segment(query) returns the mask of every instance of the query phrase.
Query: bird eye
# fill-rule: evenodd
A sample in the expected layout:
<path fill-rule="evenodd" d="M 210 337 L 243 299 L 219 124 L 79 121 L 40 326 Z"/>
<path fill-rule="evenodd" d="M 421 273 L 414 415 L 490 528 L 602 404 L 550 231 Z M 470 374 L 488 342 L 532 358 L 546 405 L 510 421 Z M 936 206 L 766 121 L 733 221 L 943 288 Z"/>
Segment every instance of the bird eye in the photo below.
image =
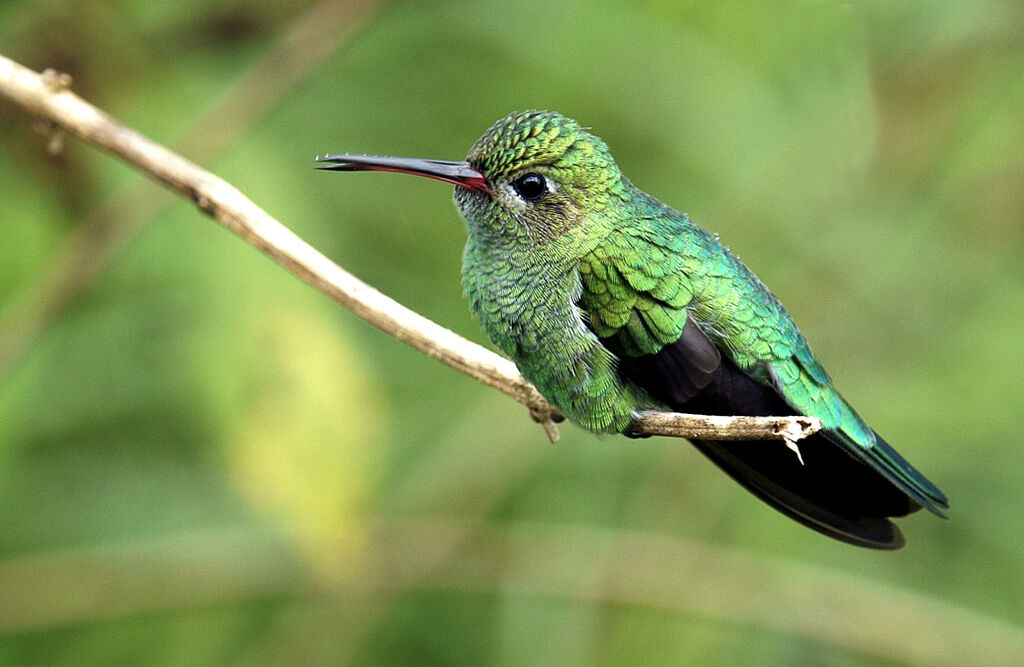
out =
<path fill-rule="evenodd" d="M 547 191 L 547 185 L 544 177 L 539 174 L 531 172 L 524 175 L 512 182 L 512 186 L 520 197 L 527 201 L 533 201 L 538 199 L 544 195 Z"/>

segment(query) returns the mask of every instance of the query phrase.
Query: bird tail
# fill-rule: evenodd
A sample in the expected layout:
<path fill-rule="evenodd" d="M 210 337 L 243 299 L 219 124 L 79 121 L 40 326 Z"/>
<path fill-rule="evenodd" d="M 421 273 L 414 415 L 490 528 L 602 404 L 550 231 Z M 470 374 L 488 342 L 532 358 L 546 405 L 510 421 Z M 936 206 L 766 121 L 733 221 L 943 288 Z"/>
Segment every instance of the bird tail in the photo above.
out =
<path fill-rule="evenodd" d="M 898 549 L 906 543 L 899 529 L 887 517 L 902 516 L 921 509 L 921 504 L 909 497 L 873 468 L 842 451 L 827 439 L 829 434 L 818 433 L 800 442 L 803 463 L 780 442 L 762 441 L 694 441 L 694 445 L 726 473 L 769 505 L 795 520 L 825 535 L 858 546 L 880 549 Z"/>

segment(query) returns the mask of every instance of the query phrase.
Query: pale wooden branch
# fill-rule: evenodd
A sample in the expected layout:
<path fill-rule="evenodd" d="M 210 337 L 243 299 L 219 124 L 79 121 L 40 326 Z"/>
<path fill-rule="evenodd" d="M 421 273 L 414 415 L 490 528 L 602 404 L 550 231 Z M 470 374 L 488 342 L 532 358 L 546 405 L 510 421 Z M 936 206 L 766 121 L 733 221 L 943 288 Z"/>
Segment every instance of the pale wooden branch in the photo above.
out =
<path fill-rule="evenodd" d="M 224 85 L 220 96 L 192 115 L 175 152 L 190 155 L 195 162 L 207 162 L 245 133 L 337 49 L 387 6 L 391 0 L 319 0 L 287 25 L 248 70 Z M 172 196 L 157 197 L 143 191 L 151 185 L 140 179 L 82 219 L 64 238 L 35 278 L 14 290 L 0 311 L 0 385 L 47 325 L 86 290 L 133 237 L 177 199 Z M 59 151 L 64 132 L 49 132 L 48 150 Z M 54 127 L 42 121 L 44 131 Z"/>
<path fill-rule="evenodd" d="M 0 94 L 40 119 L 112 153 L 163 184 L 193 200 L 199 208 L 303 280 L 376 327 L 424 353 L 527 405 L 534 419 L 543 424 L 552 442 L 558 438 L 555 423 L 562 417 L 518 371 L 513 363 L 417 314 L 346 272 L 266 213 L 229 183 L 111 118 L 70 91 L 70 77 L 48 70 L 41 75 L 0 55 Z M 821 429 L 820 421 L 811 417 L 723 417 L 643 412 L 632 429 L 635 435 L 658 435 L 710 439 L 782 439 L 797 452 L 795 442 Z"/>

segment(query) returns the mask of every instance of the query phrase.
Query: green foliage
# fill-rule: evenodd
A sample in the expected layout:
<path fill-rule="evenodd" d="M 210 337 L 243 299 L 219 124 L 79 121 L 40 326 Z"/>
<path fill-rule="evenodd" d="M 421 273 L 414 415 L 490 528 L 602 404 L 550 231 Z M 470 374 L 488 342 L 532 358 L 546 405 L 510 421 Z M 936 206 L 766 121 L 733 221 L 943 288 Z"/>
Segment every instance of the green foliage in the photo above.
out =
<path fill-rule="evenodd" d="M 639 8 L 613 1 L 394 3 L 381 9 L 258 117 L 207 117 L 218 129 L 196 144 L 194 123 L 256 67 L 312 2 L 0 2 L 0 52 L 28 66 L 69 71 L 79 94 L 158 141 L 201 151 L 227 130 L 242 132 L 203 162 L 342 265 L 408 306 L 472 339 L 485 340 L 460 294 L 459 261 L 464 235 L 447 187 L 417 178 L 316 173 L 312 158 L 329 150 L 458 159 L 494 120 L 515 109 L 552 108 L 595 128 L 633 182 L 720 235 L 780 297 L 837 383 L 864 418 L 950 496 L 950 523 L 919 514 L 901 523 L 909 545 L 899 553 L 875 554 L 832 543 L 763 507 L 681 441 L 597 438 L 567 425 L 553 448 L 521 407 L 361 323 L 114 159 L 70 139 L 61 155 L 49 157 L 25 112 L 0 101 L 0 351 L 13 340 L 25 344 L 16 364 L 0 366 L 0 664 L 655 663 L 1008 662 L 1024 642 L 1024 504 L 1020 494 L 1024 295 L 1024 123 L 1024 14 L 1007 1 L 806 3 L 658 2 Z M 12 327 L 40 313 L 31 298 L 71 237 L 92 242 L 75 262 L 105 261 L 105 268 L 26 339 Z M 105 260 L 96 219 L 126 195 L 107 224 L 115 230 L 135 207 L 167 202 Z"/>

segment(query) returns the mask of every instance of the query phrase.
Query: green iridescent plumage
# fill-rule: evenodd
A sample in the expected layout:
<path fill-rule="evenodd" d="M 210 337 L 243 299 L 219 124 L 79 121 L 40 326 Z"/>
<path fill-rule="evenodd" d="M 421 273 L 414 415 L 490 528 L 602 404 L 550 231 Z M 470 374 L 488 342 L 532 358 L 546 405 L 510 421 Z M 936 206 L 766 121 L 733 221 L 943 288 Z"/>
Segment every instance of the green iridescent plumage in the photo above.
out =
<path fill-rule="evenodd" d="M 873 445 L 873 434 L 830 386 L 830 381 L 787 313 L 760 281 L 715 239 L 683 216 L 632 186 L 615 165 L 603 141 L 586 132 L 574 121 L 554 114 L 529 112 L 505 117 L 477 142 L 467 160 L 494 181 L 511 180 L 523 172 L 537 172 L 556 185 L 549 205 L 519 206 L 512 190 L 487 198 L 458 189 L 457 201 L 471 228 L 462 272 L 471 305 L 494 342 L 522 366 L 547 370 L 546 377 L 532 377 L 539 371 L 523 372 L 573 420 L 591 429 L 620 432 L 629 426 L 629 412 L 615 409 L 624 401 L 604 400 L 598 405 L 573 400 L 573 394 L 590 383 L 599 384 L 601 391 L 584 391 L 588 397 L 624 392 L 633 409 L 639 401 L 603 360 L 608 355 L 597 338 L 616 338 L 628 356 L 651 355 L 678 339 L 689 314 L 737 366 L 765 383 L 770 378 L 797 411 L 822 418 L 826 428 L 844 427 L 863 446 Z M 580 294 L 572 301 L 582 308 L 592 332 L 578 326 L 568 327 L 580 337 L 567 356 L 565 345 L 539 345 L 546 323 L 553 318 L 560 330 L 581 317 L 570 309 L 567 298 Z M 516 290 L 534 278 L 561 284 Z M 573 372 L 579 363 L 591 369 L 587 374 Z"/>
<path fill-rule="evenodd" d="M 808 463 L 802 466 L 782 444 L 695 442 L 699 449 L 752 492 L 788 515 L 828 535 L 862 546 L 894 548 L 903 544 L 898 530 L 886 519 L 925 507 L 937 514 L 948 504 L 941 492 L 878 437 L 839 394 L 787 312 L 760 280 L 715 238 L 681 214 L 633 186 L 616 165 L 604 142 L 570 119 L 555 113 L 531 111 L 506 115 L 476 142 L 464 163 L 353 156 L 329 156 L 330 170 L 377 169 L 415 173 L 456 183 L 455 200 L 468 225 L 468 238 L 463 261 L 463 282 L 470 306 L 490 338 L 565 416 L 590 430 L 627 433 L 637 410 L 653 407 L 718 414 L 805 414 L 821 418 L 825 431 L 800 446 Z"/>

